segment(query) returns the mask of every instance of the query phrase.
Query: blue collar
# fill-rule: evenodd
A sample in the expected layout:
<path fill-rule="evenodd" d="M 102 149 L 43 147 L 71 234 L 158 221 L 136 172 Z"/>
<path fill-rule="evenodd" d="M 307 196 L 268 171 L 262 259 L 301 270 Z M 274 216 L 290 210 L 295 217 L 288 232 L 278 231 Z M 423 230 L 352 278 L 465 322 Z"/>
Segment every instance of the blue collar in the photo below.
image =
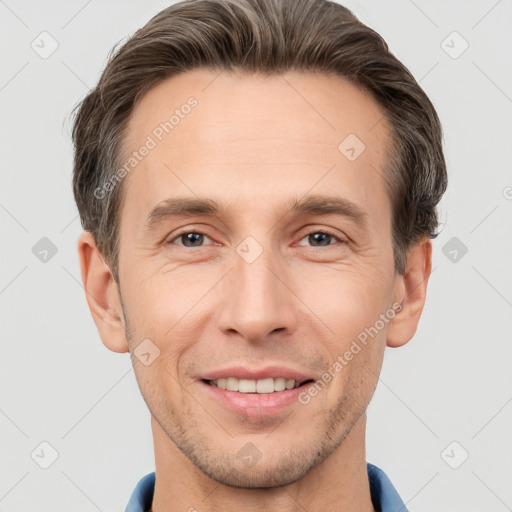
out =
<path fill-rule="evenodd" d="M 374 507 L 377 512 L 408 512 L 403 502 L 387 475 L 381 469 L 374 465 L 367 463 L 367 468 L 372 502 Z M 137 484 L 131 496 L 127 506 L 124 512 L 148 512 L 151 507 L 153 497 L 155 481 L 155 473 L 153 472 L 143 477 Z"/>

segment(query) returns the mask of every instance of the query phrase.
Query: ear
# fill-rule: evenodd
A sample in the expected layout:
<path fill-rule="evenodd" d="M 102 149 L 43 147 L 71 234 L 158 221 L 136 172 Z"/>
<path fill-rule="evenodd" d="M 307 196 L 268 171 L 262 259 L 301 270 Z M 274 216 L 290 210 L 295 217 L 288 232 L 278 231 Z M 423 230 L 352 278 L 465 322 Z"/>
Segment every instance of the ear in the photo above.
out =
<path fill-rule="evenodd" d="M 432 244 L 430 238 L 422 238 L 418 243 L 411 247 L 407 254 L 406 269 L 404 275 L 397 275 L 397 279 L 395 291 L 395 299 L 397 303 L 402 303 L 402 308 L 388 324 L 387 341 L 387 346 L 394 347 L 402 346 L 412 339 L 416 331 L 426 299 L 426 292 L 432 264 Z"/>
<path fill-rule="evenodd" d="M 84 287 L 89 308 L 101 338 L 105 346 L 115 352 L 125 353 L 129 351 L 125 333 L 124 317 L 123 317 L 119 290 L 111 271 L 104 261 L 100 252 L 97 247 L 92 233 L 85 231 L 78 237 L 78 252 L 80 261 L 82 282 Z"/>

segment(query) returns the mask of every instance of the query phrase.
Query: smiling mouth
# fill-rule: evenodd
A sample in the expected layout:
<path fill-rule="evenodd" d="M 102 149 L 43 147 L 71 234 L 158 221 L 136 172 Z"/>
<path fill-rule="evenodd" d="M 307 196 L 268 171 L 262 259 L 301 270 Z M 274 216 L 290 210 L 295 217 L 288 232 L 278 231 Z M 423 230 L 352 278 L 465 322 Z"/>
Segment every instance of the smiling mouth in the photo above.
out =
<path fill-rule="evenodd" d="M 205 383 L 223 390 L 237 392 L 243 394 L 268 394 L 285 391 L 298 388 L 304 385 L 314 382 L 314 380 L 310 379 L 300 382 L 293 379 L 277 378 L 269 378 L 257 380 L 247 379 L 240 379 L 233 377 L 223 378 L 215 380 L 210 380 L 202 379 Z"/>

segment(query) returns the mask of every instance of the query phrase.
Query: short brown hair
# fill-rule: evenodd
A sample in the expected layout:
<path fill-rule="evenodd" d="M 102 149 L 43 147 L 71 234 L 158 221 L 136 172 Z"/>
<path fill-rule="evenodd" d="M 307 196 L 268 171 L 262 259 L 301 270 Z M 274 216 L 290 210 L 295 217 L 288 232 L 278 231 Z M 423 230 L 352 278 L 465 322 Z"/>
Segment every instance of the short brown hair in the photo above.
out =
<path fill-rule="evenodd" d="M 279 74 L 290 70 L 326 73 L 344 77 L 370 93 L 380 106 L 392 130 L 392 143 L 388 150 L 386 184 L 392 200 L 393 244 L 396 272 L 404 273 L 408 248 L 424 236 L 435 237 L 438 224 L 436 207 L 448 184 L 442 145 L 442 127 L 433 105 L 410 72 L 389 50 L 387 44 L 381 36 L 358 20 L 347 8 L 327 0 L 186 0 L 168 7 L 155 16 L 120 47 L 111 51 L 108 62 L 97 84 L 76 107 L 72 136 L 75 147 L 73 189 L 83 228 L 91 233 L 118 282 L 119 211 L 122 200 L 122 186 L 115 187 L 106 194 L 97 194 L 98 187 L 109 182 L 120 164 L 126 124 L 138 101 L 151 87 L 166 78 L 200 67 L 215 70 L 239 70 L 251 73 Z"/>

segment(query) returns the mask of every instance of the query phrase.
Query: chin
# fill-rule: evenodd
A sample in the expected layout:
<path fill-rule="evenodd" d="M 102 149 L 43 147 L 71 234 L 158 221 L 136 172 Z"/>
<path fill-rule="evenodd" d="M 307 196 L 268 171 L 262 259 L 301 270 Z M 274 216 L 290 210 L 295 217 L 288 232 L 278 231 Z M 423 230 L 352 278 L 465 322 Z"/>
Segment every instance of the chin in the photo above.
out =
<path fill-rule="evenodd" d="M 285 463 L 279 463 L 277 466 L 273 465 L 263 465 L 260 460 L 261 465 L 257 470 L 255 467 L 239 469 L 231 467 L 229 468 L 201 468 L 210 478 L 224 485 L 237 488 L 257 489 L 260 488 L 276 488 L 291 484 L 303 478 L 311 468 L 307 466 L 301 467 L 295 464 L 291 467 Z"/>
<path fill-rule="evenodd" d="M 294 447 L 284 453 L 280 453 L 276 450 L 266 451 L 272 455 L 267 457 L 264 452 L 259 460 L 245 464 L 242 457 L 236 453 L 227 454 L 225 449 L 222 456 L 217 457 L 210 451 L 210 456 L 206 459 L 203 452 L 195 450 L 189 454 L 190 460 L 209 477 L 220 483 L 231 487 L 252 489 L 263 488 L 274 488 L 291 484 L 301 479 L 315 466 L 329 456 L 329 450 L 324 447 L 317 447 L 317 449 L 309 443 L 306 449 L 300 450 Z"/>

